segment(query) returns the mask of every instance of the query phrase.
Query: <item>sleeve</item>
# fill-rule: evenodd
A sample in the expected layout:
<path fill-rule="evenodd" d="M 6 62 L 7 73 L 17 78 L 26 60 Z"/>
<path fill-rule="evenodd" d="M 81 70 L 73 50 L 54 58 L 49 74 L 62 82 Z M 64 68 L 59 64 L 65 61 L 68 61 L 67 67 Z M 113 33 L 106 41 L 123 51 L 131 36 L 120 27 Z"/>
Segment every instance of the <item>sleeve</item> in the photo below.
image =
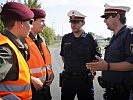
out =
<path fill-rule="evenodd" d="M 63 56 L 64 56 L 64 49 L 63 51 L 64 43 L 64 38 L 63 36 L 61 44 L 61 48 L 60 55 Z"/>
<path fill-rule="evenodd" d="M 11 80 L 12 80 L 16 79 L 16 73 L 17 75 L 16 70 L 17 70 L 16 67 L 12 67 L 14 66 L 13 59 L 15 59 L 15 57 L 13 57 L 10 49 L 9 48 L 2 45 L 0 47 L 0 81 Z"/>
<path fill-rule="evenodd" d="M 91 34 L 89 34 L 90 36 L 91 41 L 92 39 L 92 45 L 93 49 L 92 53 L 94 61 L 96 59 L 95 56 L 96 55 L 101 57 L 102 55 L 101 54 L 101 50 L 99 46 L 98 45 L 97 40 L 96 42 Z"/>
<path fill-rule="evenodd" d="M 133 64 L 133 32 L 130 32 L 130 33 L 127 37 L 125 45 L 125 53 L 126 59 L 124 60 L 130 63 Z"/>

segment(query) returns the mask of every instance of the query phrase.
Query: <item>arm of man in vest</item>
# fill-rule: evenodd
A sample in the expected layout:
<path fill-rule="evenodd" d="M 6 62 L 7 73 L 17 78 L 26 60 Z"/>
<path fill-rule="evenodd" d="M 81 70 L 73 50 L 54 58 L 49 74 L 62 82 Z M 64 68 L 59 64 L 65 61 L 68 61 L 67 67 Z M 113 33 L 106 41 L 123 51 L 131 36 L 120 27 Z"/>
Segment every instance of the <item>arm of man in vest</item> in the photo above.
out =
<path fill-rule="evenodd" d="M 40 79 L 33 76 L 31 76 L 31 81 L 34 86 L 36 90 L 41 90 L 39 89 L 43 88 L 43 83 Z"/>
<path fill-rule="evenodd" d="M 0 84 L 1 82 L 0 86 L 0 90 L 2 90 L 1 87 L 2 82 L 7 81 L 14 81 L 18 79 L 18 70 L 15 65 L 14 62 L 15 58 L 16 59 L 14 54 L 12 53 L 14 52 L 11 52 L 10 48 L 4 45 L 1 45 L 0 48 Z M 3 99 L 4 98 L 7 97 L 5 98 L 9 97 L 9 94 L 5 96 L 2 97 L 1 94 L 0 95 Z M 12 95 L 14 98 L 15 95 L 11 93 L 10 96 Z"/>

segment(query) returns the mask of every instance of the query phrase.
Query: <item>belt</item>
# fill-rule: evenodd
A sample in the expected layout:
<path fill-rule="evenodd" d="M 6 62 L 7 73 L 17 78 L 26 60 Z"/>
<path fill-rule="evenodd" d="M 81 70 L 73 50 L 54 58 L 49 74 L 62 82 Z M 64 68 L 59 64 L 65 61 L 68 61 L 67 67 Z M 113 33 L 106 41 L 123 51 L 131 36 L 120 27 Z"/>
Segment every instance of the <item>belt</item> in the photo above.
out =
<path fill-rule="evenodd" d="M 127 83 L 127 82 L 114 83 L 108 82 L 103 80 L 101 76 L 99 76 L 98 79 L 98 81 L 100 85 L 102 88 L 106 88 L 110 90 L 117 90 L 115 89 L 119 90 L 123 90 L 130 91 L 132 88 L 132 86 L 130 82 Z"/>
<path fill-rule="evenodd" d="M 77 72 L 79 73 L 75 72 L 67 72 L 63 71 L 62 73 L 62 77 L 66 79 L 89 79 L 87 78 L 92 79 L 93 79 L 93 76 L 90 71 L 89 73 L 87 72 Z"/>

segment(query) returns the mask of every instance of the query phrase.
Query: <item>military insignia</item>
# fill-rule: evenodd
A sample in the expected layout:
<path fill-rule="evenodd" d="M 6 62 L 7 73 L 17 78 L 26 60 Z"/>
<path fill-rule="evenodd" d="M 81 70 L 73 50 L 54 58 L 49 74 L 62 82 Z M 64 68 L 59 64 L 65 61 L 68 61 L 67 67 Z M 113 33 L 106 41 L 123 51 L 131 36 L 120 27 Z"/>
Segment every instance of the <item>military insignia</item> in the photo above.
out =
<path fill-rule="evenodd" d="M 82 32 L 81 37 L 85 38 L 87 35 L 87 33 L 83 33 Z"/>
<path fill-rule="evenodd" d="M 133 55 L 133 44 L 130 44 L 130 50 Z"/>

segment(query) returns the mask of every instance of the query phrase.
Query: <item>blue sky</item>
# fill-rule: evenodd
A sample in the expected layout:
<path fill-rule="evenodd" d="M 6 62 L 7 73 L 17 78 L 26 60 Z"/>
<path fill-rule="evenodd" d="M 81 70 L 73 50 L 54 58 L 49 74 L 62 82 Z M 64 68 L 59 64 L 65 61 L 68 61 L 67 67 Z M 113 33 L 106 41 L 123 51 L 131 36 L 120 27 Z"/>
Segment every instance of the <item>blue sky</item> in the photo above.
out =
<path fill-rule="evenodd" d="M 127 18 L 127 25 L 129 26 L 133 26 L 133 0 L 37 0 L 41 3 L 42 9 L 44 9 L 45 10 L 47 15 L 46 18 L 46 25 L 54 29 L 56 34 L 64 35 L 65 34 L 71 32 L 71 30 L 68 15 L 67 17 L 67 12 L 70 10 L 77 10 L 81 12 L 82 13 L 87 16 L 85 20 L 86 23 L 85 24 L 83 28 L 86 32 L 93 32 L 104 37 L 110 37 L 111 35 L 111 31 L 109 31 L 104 23 L 102 18 L 99 17 L 104 13 L 104 4 L 107 3 L 111 5 L 120 6 L 127 6 L 131 7 L 131 10 L 126 14 Z M 0 3 L 4 2 L 7 0 L 1 0 Z M 20 0 L 22 1 L 24 0 Z"/>

